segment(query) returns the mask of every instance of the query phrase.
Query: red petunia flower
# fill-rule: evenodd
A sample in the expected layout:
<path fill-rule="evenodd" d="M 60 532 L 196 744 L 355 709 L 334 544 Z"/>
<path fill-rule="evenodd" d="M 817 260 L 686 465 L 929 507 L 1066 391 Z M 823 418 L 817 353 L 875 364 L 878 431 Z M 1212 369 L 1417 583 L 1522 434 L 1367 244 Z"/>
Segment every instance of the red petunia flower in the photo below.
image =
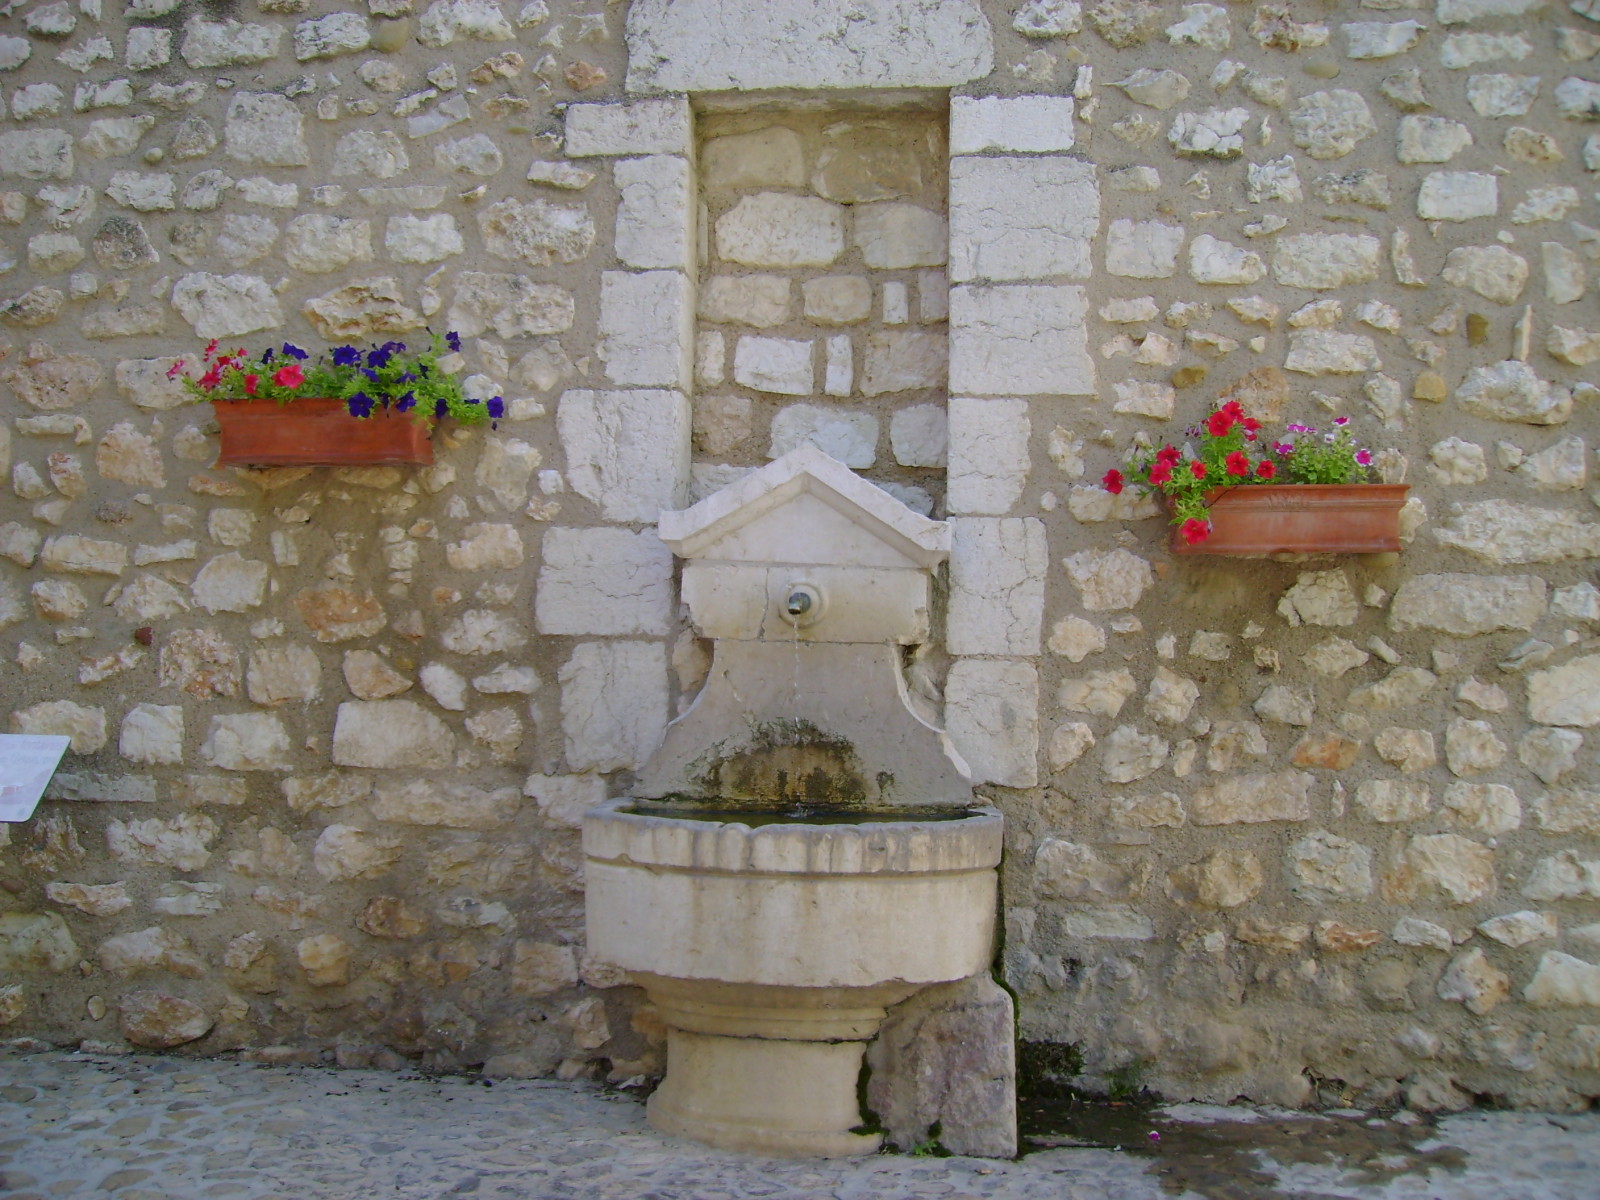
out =
<path fill-rule="evenodd" d="M 175 379 L 182 374 L 185 366 L 186 360 L 180 358 L 175 360 L 166 373 L 166 377 L 170 380 Z"/>
<path fill-rule="evenodd" d="M 1227 456 L 1225 463 L 1227 474 L 1234 476 L 1248 476 L 1250 472 L 1250 465 L 1247 456 L 1241 451 L 1235 451 Z"/>
<path fill-rule="evenodd" d="M 1181 452 L 1168 443 L 1155 456 L 1157 462 L 1165 463 L 1171 467 L 1181 460 Z"/>
<path fill-rule="evenodd" d="M 1120 494 L 1124 487 L 1124 478 L 1120 471 L 1114 468 L 1107 471 L 1101 482 L 1103 488 L 1113 494 Z"/>
<path fill-rule="evenodd" d="M 1275 477 L 1276 471 L 1276 464 L 1269 460 L 1263 460 L 1258 465 L 1255 472 L 1258 477 L 1264 479 L 1271 479 Z"/>
<path fill-rule="evenodd" d="M 1172 476 L 1172 465 L 1164 461 L 1159 461 L 1151 467 L 1149 474 L 1149 481 L 1153 484 L 1160 485 L 1169 482 Z"/>
<path fill-rule="evenodd" d="M 246 374 L 243 380 L 244 388 L 247 394 L 252 396 L 256 394 L 260 378 L 258 374 Z"/>
<path fill-rule="evenodd" d="M 1207 420 L 1207 429 L 1211 436 L 1220 438 L 1226 435 L 1235 423 L 1230 414 L 1220 409 L 1210 414 Z"/>
<path fill-rule="evenodd" d="M 1208 522 L 1192 518 L 1185 521 L 1180 528 L 1180 534 L 1187 543 L 1192 545 L 1204 540 L 1209 536 L 1210 529 Z"/>
<path fill-rule="evenodd" d="M 1195 479 L 1202 480 L 1206 477 L 1207 471 L 1206 465 L 1202 462 L 1197 460 L 1190 463 L 1190 467 L 1191 473 Z"/>
<path fill-rule="evenodd" d="M 272 381 L 276 386 L 288 388 L 298 388 L 304 381 L 304 370 L 298 363 L 291 363 L 280 368 L 273 374 Z"/>

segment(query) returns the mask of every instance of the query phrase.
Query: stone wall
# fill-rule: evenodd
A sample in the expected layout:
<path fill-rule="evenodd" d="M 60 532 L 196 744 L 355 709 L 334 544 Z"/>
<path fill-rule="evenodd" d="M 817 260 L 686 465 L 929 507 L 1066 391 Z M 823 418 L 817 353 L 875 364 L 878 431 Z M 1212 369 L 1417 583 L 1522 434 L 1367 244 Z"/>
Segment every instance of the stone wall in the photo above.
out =
<path fill-rule="evenodd" d="M 1033 252 L 981 275 L 991 294 L 1042 288 L 1085 304 L 1090 386 L 1006 386 L 1016 364 L 974 381 L 962 371 L 963 159 L 952 161 L 952 365 L 950 509 L 971 554 L 953 561 L 950 647 L 960 658 L 946 688 L 951 728 L 990 748 L 989 778 L 1024 789 L 1010 805 L 1005 977 L 1018 991 L 1024 1037 L 1078 1043 L 1092 1075 L 1120 1069 L 1168 1093 L 1458 1105 L 1469 1093 L 1561 1107 L 1596 1093 L 1596 890 L 1587 882 L 1600 774 L 1583 730 L 1594 719 L 1597 526 L 1588 482 L 1597 397 L 1583 370 L 1599 356 L 1587 276 L 1595 253 L 1589 94 L 1600 25 L 1561 4 L 1442 0 L 1435 6 L 1085 5 L 1081 31 L 1016 46 L 1015 74 L 1076 97 L 1073 155 L 1094 165 L 1102 209 L 1093 255 Z M 1400 556 L 1286 563 L 1170 557 L 1148 501 L 1094 486 L 1131 443 L 1175 439 L 1222 395 L 1236 397 L 1272 428 L 1348 415 L 1383 479 L 1413 484 Z M 1014 185 L 994 187 L 1037 243 L 1050 204 Z M 1016 21 L 1038 35 L 1070 25 L 1072 4 L 1027 4 Z M 1065 163 L 1033 157 L 1005 165 L 1044 190 Z M 1063 246 L 1089 200 L 1055 206 Z M 997 455 L 997 431 L 1010 428 L 1032 455 Z M 1015 139 L 985 153 L 1023 149 L 1021 115 L 998 123 Z M 1006 567 L 1043 594 L 991 587 Z M 1016 698 L 1038 687 L 1038 725 Z M 981 225 L 1004 223 L 986 199 Z"/>
<path fill-rule="evenodd" d="M 697 496 L 712 492 L 738 472 L 810 440 L 847 465 L 858 469 L 925 516 L 941 496 L 946 455 L 947 315 L 947 141 L 943 113 L 892 111 L 712 114 L 702 119 L 700 173 L 706 230 L 706 263 L 698 294 L 694 489 Z"/>
<path fill-rule="evenodd" d="M 0 636 L 11 730 L 74 736 L 51 800 L 0 837 L 0 1015 L 8 1034 L 76 1043 L 626 1077 L 659 1069 L 656 1024 L 611 969 L 584 956 L 578 823 L 587 804 L 625 786 L 705 670 L 705 648 L 683 627 L 654 517 L 766 458 L 810 408 L 850 427 L 863 472 L 955 524 L 945 645 L 916 671 L 1009 827 L 1004 966 L 1026 1039 L 1077 1044 L 1091 1087 L 1114 1071 L 1182 1097 L 1575 1105 L 1600 1092 L 1600 776 L 1589 729 L 1600 723 L 1600 538 L 1589 479 L 1600 341 L 1588 276 L 1600 249 L 1591 167 L 1600 168 L 1600 10 L 1586 0 L 1373 0 L 1284 6 L 1100 0 L 545 3 L 259 0 L 227 15 L 187 1 L 20 5 L 0 34 L 4 422 L 0 426 Z M 216 470 L 214 426 L 165 376 L 212 335 L 253 347 L 419 337 L 426 326 L 460 330 L 472 388 L 509 399 L 498 430 L 445 432 L 429 470 Z M 1131 445 L 1174 437 L 1226 393 L 1276 427 L 1346 414 L 1385 478 L 1413 485 L 1399 558 L 1286 562 L 1173 558 L 1149 502 L 1094 487 Z M 838 126 L 917 167 L 888 194 L 835 190 L 822 163 Z M 785 258 L 789 243 L 838 226 L 838 253 Z M 742 173 L 797 140 L 801 170 Z"/>

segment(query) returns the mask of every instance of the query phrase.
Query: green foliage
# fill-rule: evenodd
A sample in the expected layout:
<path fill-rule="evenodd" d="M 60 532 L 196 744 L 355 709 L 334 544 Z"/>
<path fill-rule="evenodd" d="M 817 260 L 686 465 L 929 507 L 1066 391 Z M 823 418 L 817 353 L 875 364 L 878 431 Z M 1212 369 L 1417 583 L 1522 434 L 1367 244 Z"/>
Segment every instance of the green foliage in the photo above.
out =
<path fill-rule="evenodd" d="M 1288 452 L 1280 455 L 1286 482 L 1306 484 L 1342 484 L 1364 482 L 1369 474 L 1366 462 L 1370 462 L 1370 453 L 1359 448 L 1350 434 L 1348 424 L 1339 419 L 1332 432 L 1320 433 L 1315 427 L 1293 424 L 1287 426 L 1287 439 L 1274 447 L 1289 446 Z"/>
<path fill-rule="evenodd" d="M 449 417 L 467 426 L 495 420 L 503 414 L 504 400 L 498 396 L 485 400 L 467 397 L 454 371 L 460 362 L 447 361 L 460 347 L 460 337 L 453 332 L 442 337 L 436 333 L 420 348 L 393 341 L 369 347 L 337 346 L 312 360 L 307 352 L 289 342 L 249 356 L 244 349 L 220 350 L 216 339 L 207 346 L 198 365 L 204 370 L 198 377 L 186 371 L 186 360 L 177 360 L 168 377 L 181 377 L 184 387 L 199 401 L 270 400 L 284 405 L 302 398 L 329 398 L 343 401 L 353 417 L 366 417 L 383 410 L 414 414 L 419 421 Z"/>
<path fill-rule="evenodd" d="M 1137 1098 L 1143 1089 L 1144 1064 L 1142 1060 L 1136 1059 L 1129 1063 L 1109 1070 L 1105 1074 L 1109 1099 L 1118 1102 L 1126 1102 Z"/>
<path fill-rule="evenodd" d="M 1017 1068 L 1019 1092 L 1053 1095 L 1071 1090 L 1073 1080 L 1083 1072 L 1084 1061 L 1081 1049 L 1077 1044 L 1039 1041 L 1020 1041 L 1017 1048 Z"/>
<path fill-rule="evenodd" d="M 1126 465 L 1126 473 L 1112 468 L 1102 480 L 1102 487 L 1116 494 L 1129 482 L 1147 492 L 1161 492 L 1184 539 L 1193 545 L 1209 536 L 1208 495 L 1218 488 L 1269 483 L 1310 484 L 1343 484 L 1365 482 L 1372 453 L 1356 446 L 1348 430 L 1348 418 L 1336 418 L 1333 433 L 1322 434 L 1311 426 L 1289 424 L 1285 440 L 1271 443 L 1263 454 L 1259 444 L 1260 423 L 1246 414 L 1237 401 L 1230 401 L 1216 408 L 1203 422 L 1184 431 L 1193 440 L 1180 449 L 1170 443 L 1135 454 Z"/>
<path fill-rule="evenodd" d="M 942 1128 L 940 1122 L 936 1121 L 928 1128 L 926 1139 L 913 1147 L 908 1152 L 911 1157 L 950 1157 L 952 1153 L 941 1144 Z"/>

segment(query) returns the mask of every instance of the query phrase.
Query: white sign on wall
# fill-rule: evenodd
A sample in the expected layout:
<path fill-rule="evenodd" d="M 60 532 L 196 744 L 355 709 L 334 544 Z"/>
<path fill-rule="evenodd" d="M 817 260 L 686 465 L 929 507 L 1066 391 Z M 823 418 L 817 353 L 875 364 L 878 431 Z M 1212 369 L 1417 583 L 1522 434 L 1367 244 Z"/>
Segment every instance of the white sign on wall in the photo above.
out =
<path fill-rule="evenodd" d="M 19 822 L 29 819 L 70 743 L 70 737 L 54 735 L 0 735 L 0 822 Z"/>

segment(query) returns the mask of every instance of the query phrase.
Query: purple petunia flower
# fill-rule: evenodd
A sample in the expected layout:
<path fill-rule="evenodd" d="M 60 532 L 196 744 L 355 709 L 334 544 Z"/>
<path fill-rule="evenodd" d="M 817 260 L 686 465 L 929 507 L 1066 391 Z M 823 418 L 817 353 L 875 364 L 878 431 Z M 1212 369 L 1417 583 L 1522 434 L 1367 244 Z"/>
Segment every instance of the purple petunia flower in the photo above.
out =
<path fill-rule="evenodd" d="M 332 357 L 336 366 L 346 367 L 358 365 L 361 359 L 361 352 L 353 346 L 341 346 L 334 349 Z"/>
<path fill-rule="evenodd" d="M 282 346 L 282 352 L 288 357 L 300 361 L 304 361 L 308 356 L 307 352 L 291 343 L 285 342 Z"/>
<path fill-rule="evenodd" d="M 448 406 L 445 400 L 441 399 L 436 401 L 434 415 L 436 419 L 443 419 L 448 413 Z"/>
<path fill-rule="evenodd" d="M 491 419 L 497 420 L 504 416 L 504 399 L 500 396 L 494 396 L 486 401 L 488 413 Z"/>
<path fill-rule="evenodd" d="M 393 406 L 396 411 L 409 411 L 415 407 L 416 401 L 415 393 L 411 391 L 407 391 L 395 401 Z"/>
<path fill-rule="evenodd" d="M 375 403 L 372 397 L 363 392 L 358 391 L 347 398 L 347 408 L 351 416 L 361 418 L 367 417 L 372 413 Z"/>
<path fill-rule="evenodd" d="M 1307 432 L 1307 427 L 1300 424 L 1291 423 L 1286 426 L 1286 431 L 1293 433 Z"/>
<path fill-rule="evenodd" d="M 458 332 L 451 331 L 446 334 L 445 340 L 447 345 L 452 352 L 459 352 L 461 349 L 461 338 Z"/>
<path fill-rule="evenodd" d="M 1294 447 L 1292 443 L 1286 442 L 1279 442 L 1272 445 L 1272 450 L 1275 454 L 1282 455 L 1288 455 L 1293 453 Z"/>
<path fill-rule="evenodd" d="M 1363 466 L 1367 466 L 1371 464 L 1373 457 L 1370 450 L 1364 448 L 1357 451 L 1355 456 L 1357 463 Z"/>
<path fill-rule="evenodd" d="M 1349 422 L 1349 418 L 1344 416 L 1334 418 L 1333 424 L 1339 427 L 1346 426 Z"/>
<path fill-rule="evenodd" d="M 392 352 L 385 347 L 381 347 L 368 352 L 367 361 L 369 368 L 382 368 L 386 366 L 392 356 Z"/>
<path fill-rule="evenodd" d="M 274 356 L 274 349 L 268 348 L 263 353 L 260 358 L 261 364 L 270 364 Z"/>

